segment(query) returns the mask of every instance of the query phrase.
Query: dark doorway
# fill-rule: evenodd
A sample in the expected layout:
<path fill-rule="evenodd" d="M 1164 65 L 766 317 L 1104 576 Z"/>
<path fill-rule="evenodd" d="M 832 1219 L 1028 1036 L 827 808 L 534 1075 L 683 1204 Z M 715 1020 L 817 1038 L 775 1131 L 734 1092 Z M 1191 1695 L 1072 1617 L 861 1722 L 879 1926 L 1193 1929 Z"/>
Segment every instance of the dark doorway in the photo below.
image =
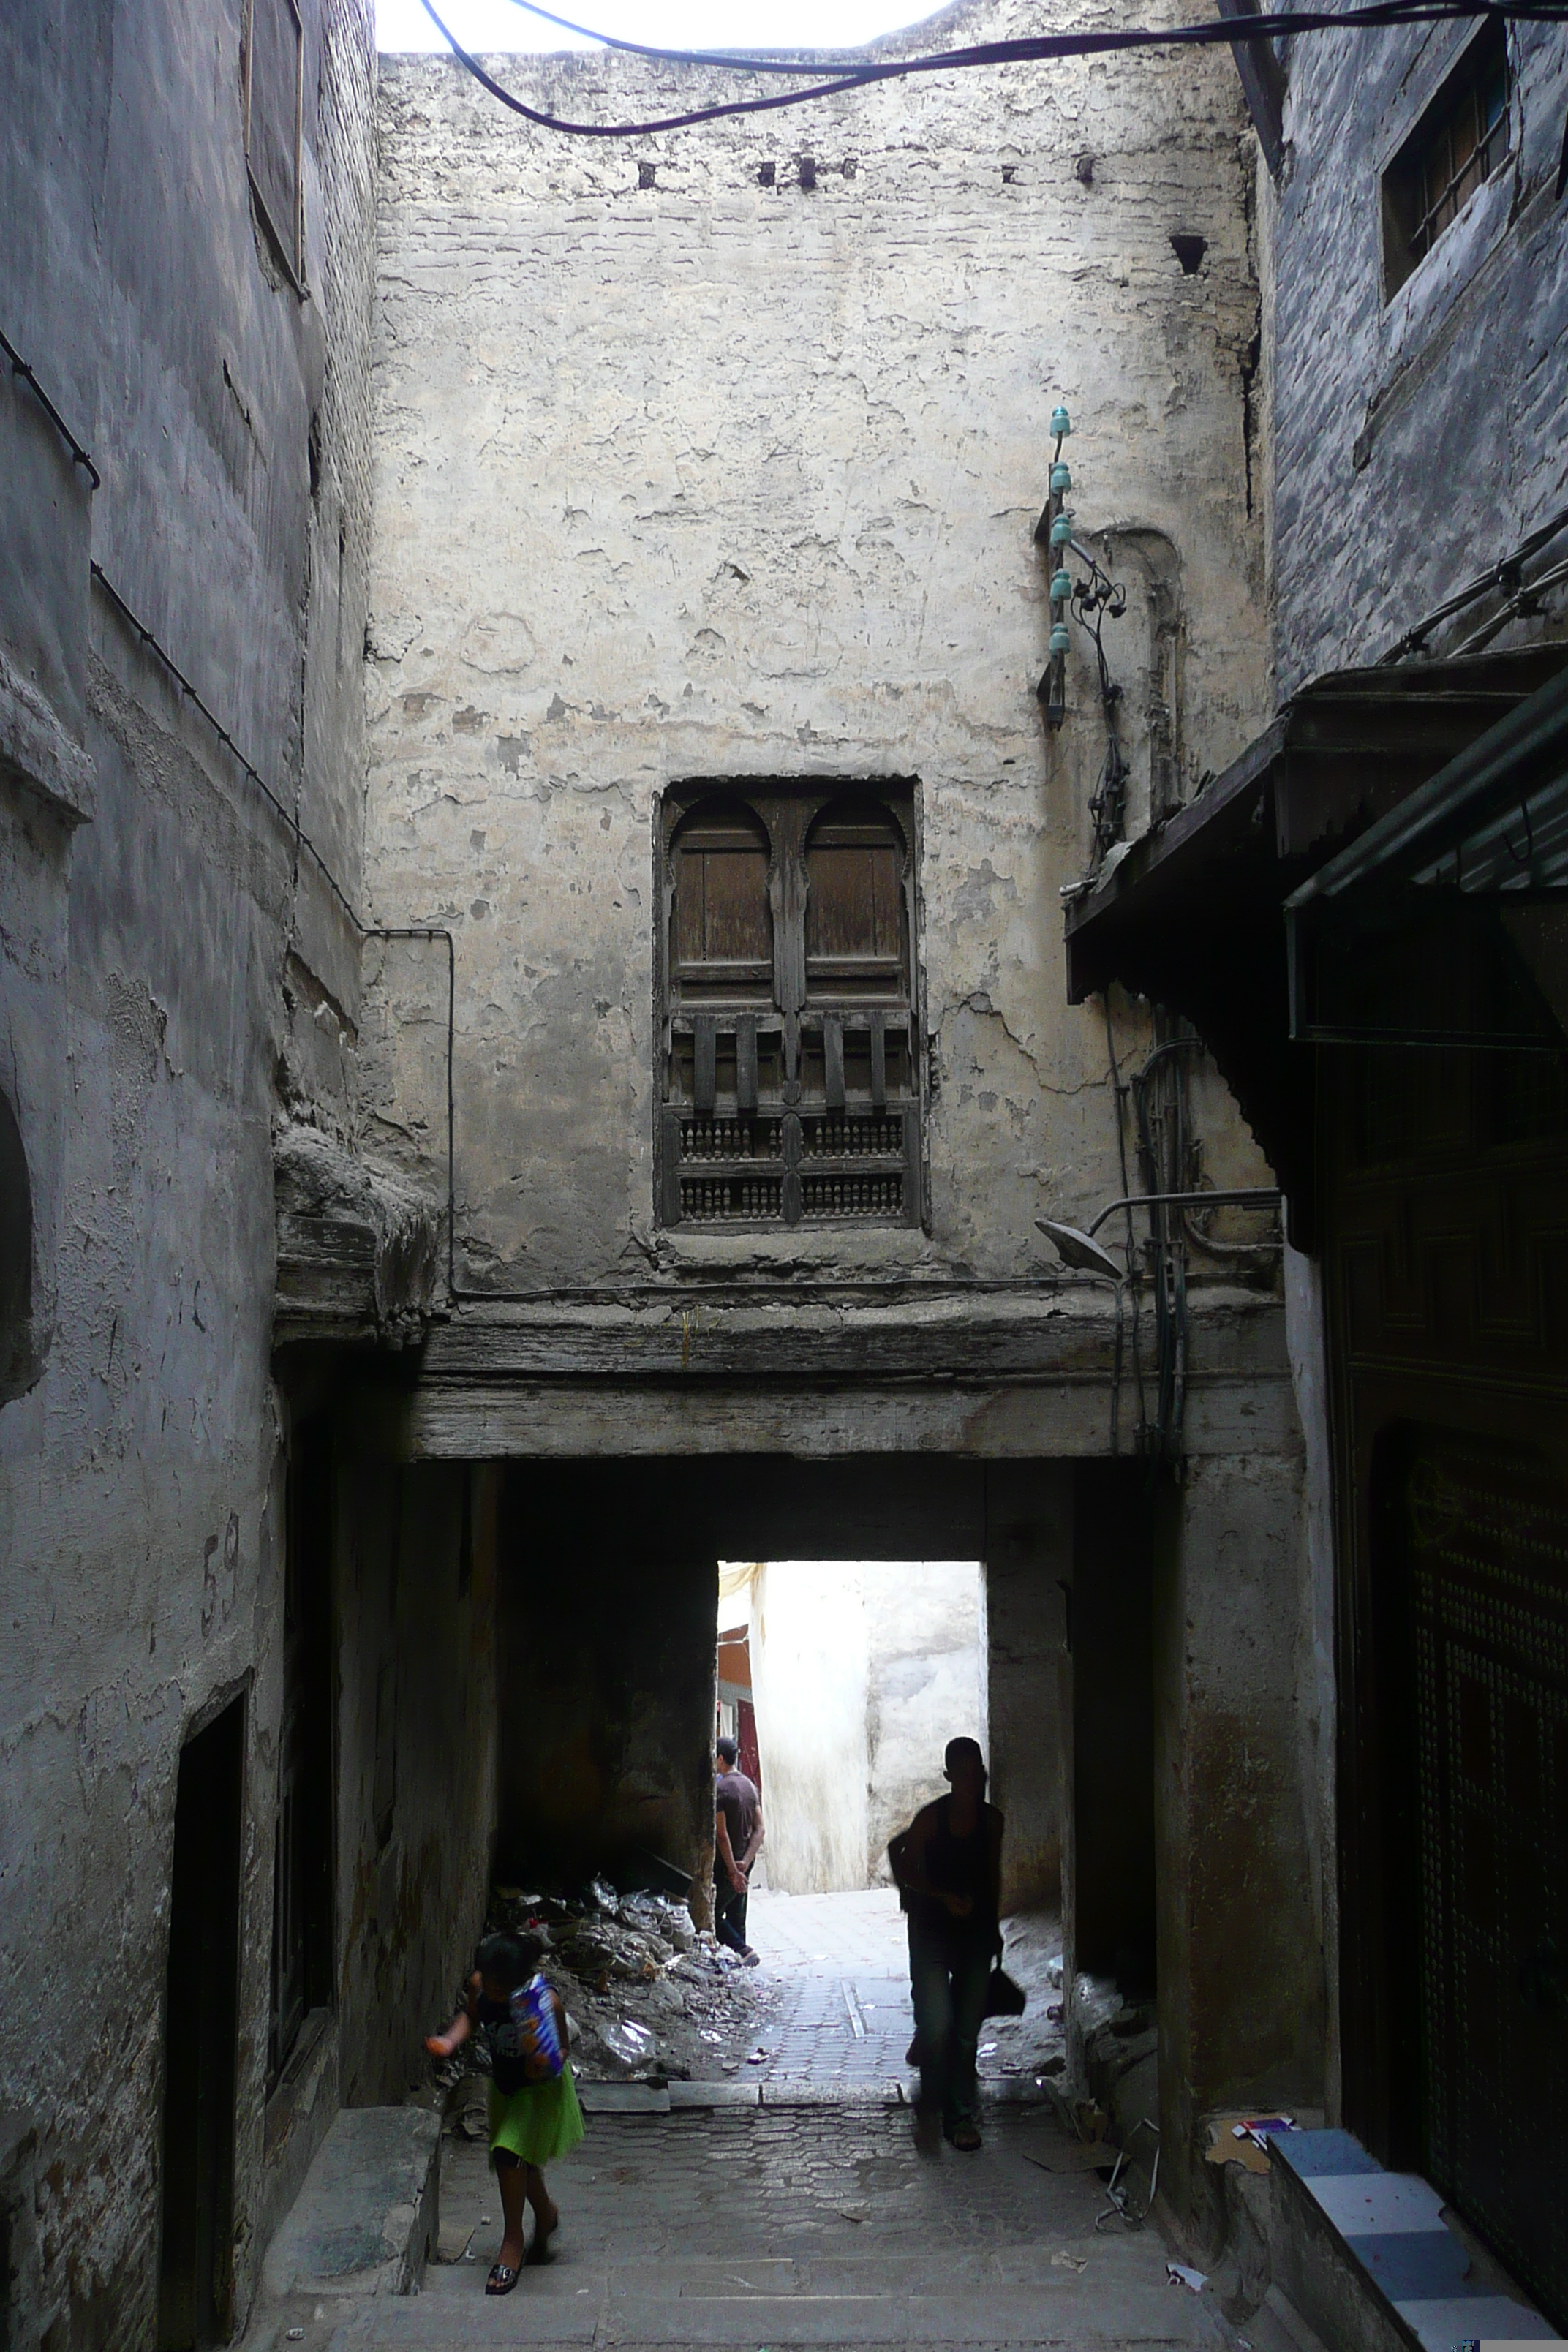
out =
<path fill-rule="evenodd" d="M 163 2202 L 158 2342 L 161 2352 L 184 2352 L 226 2341 L 230 2332 L 234 2137 L 245 1700 L 241 1696 L 184 1745 L 178 1773 L 164 2035 L 164 2096 L 162 2160 Z"/>
<path fill-rule="evenodd" d="M 1568 2231 L 1558 2169 L 1542 2152 L 1560 2144 L 1568 2088 L 1568 1490 L 1521 1448 L 1430 1430 L 1391 1433 L 1378 1460 L 1374 1504 L 1376 1632 L 1384 1693 L 1384 1954 L 1393 2156 L 1424 2172 L 1491 2243 L 1511 2272 L 1560 2325 L 1568 2314 Z"/>
<path fill-rule="evenodd" d="M 34 1373 L 29 1345 L 30 1333 L 33 1217 L 27 1163 L 15 1112 L 6 1096 L 0 1091 L 0 1402 L 23 1391 Z"/>
<path fill-rule="evenodd" d="M 269 2086 L 281 2075 L 310 2011 L 331 2003 L 332 1984 L 331 1812 L 332 1805 L 331 1587 L 333 1464 L 330 1429 L 317 1420 L 295 1432 L 288 1474 L 283 1640 L 283 1696 L 279 1727 L 268 2058 Z"/>
<path fill-rule="evenodd" d="M 1152 1604 L 1153 1494 L 1142 1465 L 1092 1461 L 1077 1465 L 1074 1493 L 1074 1566 L 1069 1633 L 1073 1661 L 1073 1767 L 1075 1839 L 1072 1892 L 1075 1967 L 1115 1980 L 1125 2001 L 1147 2002 L 1155 1993 L 1155 1790 Z"/>

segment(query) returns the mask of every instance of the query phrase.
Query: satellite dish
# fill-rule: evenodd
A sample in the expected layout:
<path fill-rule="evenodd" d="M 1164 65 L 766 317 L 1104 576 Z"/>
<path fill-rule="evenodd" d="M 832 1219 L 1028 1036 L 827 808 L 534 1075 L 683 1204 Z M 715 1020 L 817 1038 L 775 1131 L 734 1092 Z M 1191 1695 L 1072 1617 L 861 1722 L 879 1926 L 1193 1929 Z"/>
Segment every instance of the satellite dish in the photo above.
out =
<path fill-rule="evenodd" d="M 1042 1217 L 1036 1217 L 1035 1224 L 1054 1244 L 1064 1263 L 1069 1267 L 1102 1276 L 1118 1284 L 1123 1279 L 1122 1271 L 1101 1245 L 1088 1234 L 1068 1224 Z"/>

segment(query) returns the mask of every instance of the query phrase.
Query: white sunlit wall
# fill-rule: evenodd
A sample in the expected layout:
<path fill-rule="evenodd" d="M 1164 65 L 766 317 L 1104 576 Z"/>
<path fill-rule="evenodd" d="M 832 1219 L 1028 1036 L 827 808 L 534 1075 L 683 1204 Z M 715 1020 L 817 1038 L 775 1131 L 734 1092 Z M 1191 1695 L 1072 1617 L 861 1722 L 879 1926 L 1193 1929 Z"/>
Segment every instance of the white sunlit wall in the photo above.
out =
<path fill-rule="evenodd" d="M 749 1627 L 751 1665 L 767 1829 L 766 1870 L 769 1887 L 792 1894 L 844 1892 L 886 1882 L 887 1841 L 921 1804 L 942 1792 L 942 1757 L 948 1739 L 963 1734 L 986 1740 L 983 1571 L 976 1562 L 786 1561 L 757 1564 L 742 1590 L 721 1603 L 721 1621 Z"/>

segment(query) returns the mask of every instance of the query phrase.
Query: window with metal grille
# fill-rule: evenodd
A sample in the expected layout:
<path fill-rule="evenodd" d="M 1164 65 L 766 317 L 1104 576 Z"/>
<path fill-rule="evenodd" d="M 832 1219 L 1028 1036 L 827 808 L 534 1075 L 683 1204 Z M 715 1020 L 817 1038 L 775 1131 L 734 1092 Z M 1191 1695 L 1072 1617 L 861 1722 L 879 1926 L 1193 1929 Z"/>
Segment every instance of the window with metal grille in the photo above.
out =
<path fill-rule="evenodd" d="M 665 1225 L 714 1229 L 918 1223 L 921 1217 L 921 1056 L 913 980 L 915 839 L 913 785 L 903 782 L 809 791 L 777 782 L 730 788 L 680 787 L 667 795 L 659 826 L 660 980 L 658 1215 Z"/>
<path fill-rule="evenodd" d="M 296 286 L 302 277 L 300 173 L 303 95 L 303 27 L 296 0 L 245 0 L 241 57 L 242 93 L 247 163 L 254 201 L 275 247 Z"/>
<path fill-rule="evenodd" d="M 1383 176 L 1383 202 L 1385 290 L 1392 297 L 1510 152 L 1510 87 L 1504 26 L 1494 19 L 1469 46 Z"/>

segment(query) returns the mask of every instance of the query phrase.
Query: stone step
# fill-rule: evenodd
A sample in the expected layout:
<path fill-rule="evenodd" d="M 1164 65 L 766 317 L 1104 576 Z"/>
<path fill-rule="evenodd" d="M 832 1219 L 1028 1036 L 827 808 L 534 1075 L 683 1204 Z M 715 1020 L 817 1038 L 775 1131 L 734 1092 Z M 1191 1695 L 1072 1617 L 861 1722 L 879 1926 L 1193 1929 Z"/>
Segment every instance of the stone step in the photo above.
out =
<path fill-rule="evenodd" d="M 1478 2340 L 1510 2344 L 1562 2340 L 1538 2312 L 1473 2273 L 1471 2253 L 1447 2223 L 1438 2193 L 1419 2175 L 1388 2173 L 1348 2130 L 1282 2133 L 1270 2139 L 1282 2218 L 1287 2225 L 1287 2288 L 1295 2305 L 1327 2340 L 1348 2352 L 1447 2352 Z"/>
<path fill-rule="evenodd" d="M 416 2107 L 339 2109 L 312 2161 L 298 2196 L 269 2245 L 263 2264 L 263 2296 L 274 2303 L 300 2297 L 405 2296 L 417 2288 L 435 2249 L 437 2229 L 439 2116 Z"/>
<path fill-rule="evenodd" d="M 577 2267 L 563 2256 L 542 2271 L 528 2271 L 507 2299 L 486 2297 L 479 2263 L 431 2273 L 426 2293 L 395 2305 L 377 2302 L 345 2318 L 330 2336 L 331 2352 L 483 2352 L 501 2345 L 637 2347 L 952 2346 L 1076 2347 L 1079 2352 L 1112 2352 L 1112 2347 L 1205 2346 L 1216 2342 L 1205 2305 L 1165 2281 L 1158 2246 L 1129 2240 L 1100 2240 L 1074 2249 L 1044 2246 L 984 2251 L 937 2248 L 919 2254 Z"/>

